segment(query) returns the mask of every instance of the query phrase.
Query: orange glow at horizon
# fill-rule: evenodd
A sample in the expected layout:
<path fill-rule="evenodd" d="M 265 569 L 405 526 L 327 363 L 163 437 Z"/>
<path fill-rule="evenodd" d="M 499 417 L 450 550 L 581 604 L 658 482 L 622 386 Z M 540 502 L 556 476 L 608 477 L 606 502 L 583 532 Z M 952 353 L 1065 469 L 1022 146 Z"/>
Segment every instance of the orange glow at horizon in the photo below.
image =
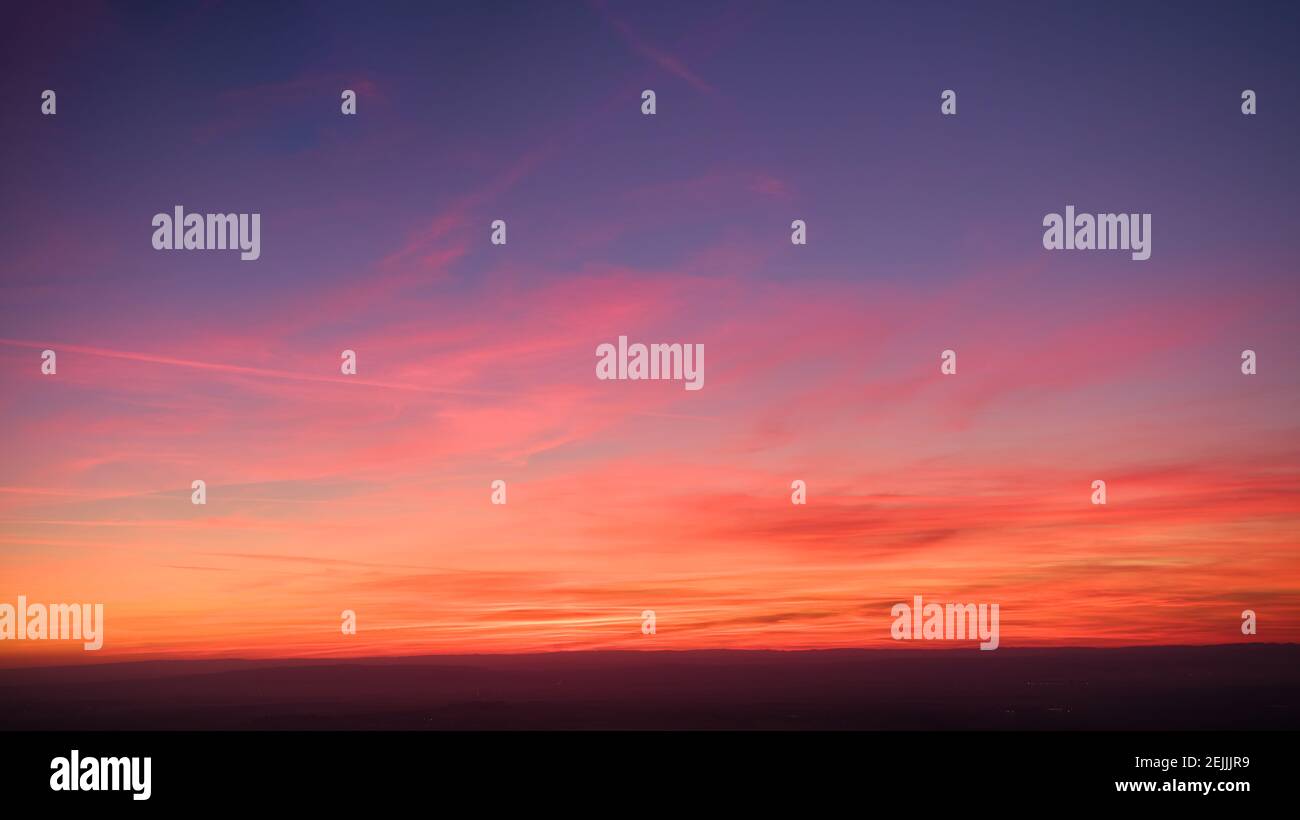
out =
<path fill-rule="evenodd" d="M 990 313 L 958 324 L 962 373 L 946 379 L 916 323 L 865 322 L 845 305 L 871 296 L 828 288 L 792 313 L 785 287 L 743 292 L 734 281 L 660 277 L 629 310 L 628 277 L 612 272 L 496 296 L 512 325 L 489 328 L 468 318 L 431 327 L 405 321 L 319 349 L 196 332 L 164 353 L 41 340 L 0 340 L 11 454 L 0 487 L 1 601 L 105 603 L 105 648 L 87 653 L 55 641 L 0 643 L 0 665 L 160 657 L 309 657 L 607 649 L 953 647 L 890 640 L 890 606 L 921 594 L 927 601 L 1000 604 L 1002 646 L 1221 644 L 1239 641 L 1242 610 L 1259 612 L 1261 642 L 1300 638 L 1296 425 L 1278 412 L 1295 383 L 1195 379 L 1164 365 L 1168 356 L 1196 356 L 1200 304 L 1082 323 L 1030 345 L 1040 328 L 992 331 L 1002 320 Z M 620 335 L 702 341 L 708 350 L 706 389 L 691 394 L 677 382 L 597 382 L 593 348 Z M 337 374 L 334 347 L 359 350 L 360 382 Z M 61 348 L 58 377 L 44 378 L 31 363 L 46 344 Z M 1155 323 L 1164 342 L 1137 356 L 1132 338 Z M 696 312 L 728 317 L 715 325 L 695 321 L 648 322 Z M 189 504 L 191 480 L 207 481 L 207 506 Z M 1090 483 L 1107 480 L 1109 504 L 1092 506 Z M 492 480 L 508 482 L 508 504 L 489 504 Z M 358 635 L 340 635 L 340 612 L 357 612 Z M 790 504 L 792 480 L 807 481 L 808 505 Z M 641 635 L 641 611 L 656 611 L 657 635 Z M 1013 288 L 1019 276 L 983 279 L 982 288 Z M 924 295 L 891 292 L 895 303 Z"/>

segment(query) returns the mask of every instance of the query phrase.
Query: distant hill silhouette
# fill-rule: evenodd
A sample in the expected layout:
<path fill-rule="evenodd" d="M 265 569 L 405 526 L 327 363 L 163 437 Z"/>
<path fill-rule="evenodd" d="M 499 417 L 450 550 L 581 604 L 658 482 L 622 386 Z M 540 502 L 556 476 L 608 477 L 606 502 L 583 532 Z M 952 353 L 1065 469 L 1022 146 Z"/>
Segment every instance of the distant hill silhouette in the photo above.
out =
<path fill-rule="evenodd" d="M 1300 645 L 1259 645 L 1098 649 L 903 650 L 604 652 L 324 660 L 162 661 L 0 670 L 0 730 L 220 730 L 224 729 L 649 730 L 851 729 L 856 730 L 1039 730 L 1300 729 Z"/>

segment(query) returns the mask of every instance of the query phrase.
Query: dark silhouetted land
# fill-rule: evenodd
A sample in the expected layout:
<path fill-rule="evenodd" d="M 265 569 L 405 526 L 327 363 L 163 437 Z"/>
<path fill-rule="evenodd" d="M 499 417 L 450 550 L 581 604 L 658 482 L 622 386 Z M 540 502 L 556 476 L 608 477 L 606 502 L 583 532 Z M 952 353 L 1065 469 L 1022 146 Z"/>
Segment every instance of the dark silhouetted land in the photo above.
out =
<path fill-rule="evenodd" d="M 231 730 L 235 729 L 632 730 L 1041 730 L 1300 729 L 1300 645 L 1102 649 L 907 650 L 623 652 L 584 652 L 497 656 L 443 656 L 389 659 L 258 661 L 166 661 L 0 670 L 0 730 Z"/>

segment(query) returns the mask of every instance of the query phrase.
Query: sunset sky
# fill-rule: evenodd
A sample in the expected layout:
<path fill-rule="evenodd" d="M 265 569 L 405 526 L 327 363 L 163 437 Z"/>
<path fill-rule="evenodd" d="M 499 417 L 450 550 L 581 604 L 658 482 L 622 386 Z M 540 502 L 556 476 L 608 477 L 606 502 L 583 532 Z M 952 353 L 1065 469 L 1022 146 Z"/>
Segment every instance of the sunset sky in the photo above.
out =
<path fill-rule="evenodd" d="M 1300 295 L 1296 258 L 1298 89 L 1287 62 L 1296 26 L 1260 26 L 1224 5 L 1103 4 L 1097 12 L 965 4 L 704 4 L 412 4 L 385 16 L 335 4 L 17 10 L 0 39 L 0 602 L 103 602 L 108 626 L 100 653 L 59 642 L 0 643 L 0 665 L 154 657 L 278 657 L 624 649 L 890 647 L 890 606 L 901 601 L 999 603 L 1002 647 L 1300 641 Z M 1042 217 L 1066 209 L 1152 213 L 1152 257 L 1043 250 Z M 194 212 L 260 212 L 262 253 L 153 251 L 151 218 L 179 204 Z M 595 348 L 618 339 L 704 344 L 706 383 L 597 381 Z M 341 89 L 358 91 L 358 116 L 339 114 Z M 958 91 L 958 116 L 939 115 L 944 88 Z M 1259 115 L 1239 113 L 1243 88 L 1259 93 Z M 508 245 L 489 244 L 492 220 L 508 221 Z M 339 374 L 341 350 L 357 351 L 358 375 Z M 941 350 L 957 350 L 958 374 L 939 374 Z M 1259 635 L 1241 635 L 1241 610 L 1258 612 Z M 44 88 L 58 91 L 58 115 L 40 116 Z M 808 245 L 790 244 L 791 220 L 807 220 Z M 492 480 L 508 482 L 508 505 L 490 504 Z M 343 609 L 357 612 L 359 634 L 339 634 Z M 58 352 L 57 376 L 39 372 L 44 348 Z M 808 482 L 807 506 L 789 503 L 793 480 Z M 1258 375 L 1239 372 L 1245 348 L 1258 351 Z M 1093 480 L 1108 482 L 1108 505 L 1090 504 Z M 208 504 L 190 504 L 192 480 L 207 481 Z M 658 114 L 640 115 L 645 88 L 658 92 Z M 657 635 L 641 634 L 642 610 L 657 612 Z"/>

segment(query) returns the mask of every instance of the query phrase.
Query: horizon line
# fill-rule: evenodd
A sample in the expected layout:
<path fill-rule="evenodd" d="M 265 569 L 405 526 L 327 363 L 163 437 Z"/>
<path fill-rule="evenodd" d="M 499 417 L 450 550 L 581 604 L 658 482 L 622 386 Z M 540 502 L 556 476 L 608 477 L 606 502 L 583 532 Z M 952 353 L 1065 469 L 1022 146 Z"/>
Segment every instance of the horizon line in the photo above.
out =
<path fill-rule="evenodd" d="M 972 654 L 969 645 L 927 648 L 879 647 L 824 647 L 795 649 L 765 648 L 623 649 L 619 648 L 555 650 L 523 652 L 435 653 L 412 655 L 321 656 L 249 657 L 222 657 L 119 659 L 45 665 L 0 665 L 0 672 L 72 669 L 140 664 L 242 663 L 257 664 L 298 663 L 356 663 L 361 662 L 471 658 L 529 658 L 583 655 L 637 655 L 762 654 L 782 655 L 842 653 L 875 653 Z M 996 651 L 1035 652 L 1057 651 L 1090 652 L 1149 650 L 1188 650 L 1289 648 L 1300 648 L 1300 642 L 1260 642 L 1254 643 L 1180 644 L 1154 644 L 1107 646 L 1092 646 L 1068 645 L 1001 647 Z"/>

